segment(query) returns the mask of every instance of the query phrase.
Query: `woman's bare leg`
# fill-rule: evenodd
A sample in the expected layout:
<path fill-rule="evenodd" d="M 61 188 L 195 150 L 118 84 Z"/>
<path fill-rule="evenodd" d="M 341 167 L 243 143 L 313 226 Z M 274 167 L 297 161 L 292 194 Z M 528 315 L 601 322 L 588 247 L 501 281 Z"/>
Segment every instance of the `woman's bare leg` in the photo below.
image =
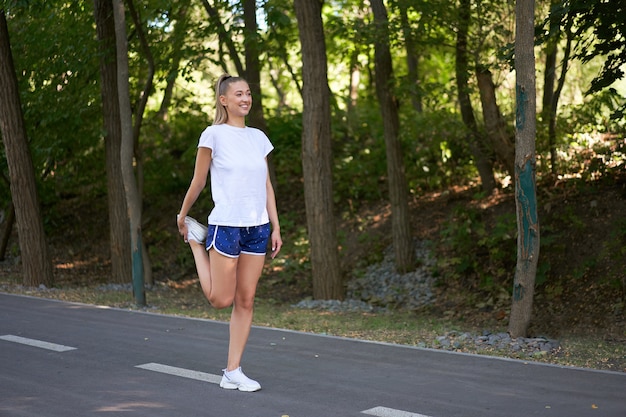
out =
<path fill-rule="evenodd" d="M 193 254 L 199 279 L 205 297 L 210 301 L 211 297 L 212 287 L 210 265 L 209 256 L 204 245 L 190 239 L 189 244 Z"/>
<path fill-rule="evenodd" d="M 219 309 L 226 308 L 232 305 L 235 296 L 237 281 L 237 266 L 240 258 L 233 258 L 222 255 L 212 248 L 209 252 L 211 271 L 211 292 L 208 298 L 212 306 Z"/>
<path fill-rule="evenodd" d="M 230 334 L 227 370 L 233 370 L 239 367 L 249 335 L 252 322 L 254 301 L 257 285 L 260 278 L 265 260 L 265 256 L 243 254 L 238 258 L 231 258 L 220 254 L 213 249 L 206 251 L 203 245 L 190 240 L 190 245 L 193 253 L 201 285 L 205 296 L 215 308 L 225 308 L 233 305 L 230 324 Z"/>
<path fill-rule="evenodd" d="M 239 259 L 237 270 L 236 287 L 233 308 L 231 315 L 230 326 L 230 334 L 227 370 L 234 370 L 239 367 L 248 338 L 252 324 L 254 301 L 257 285 L 262 272 L 263 266 L 265 261 L 265 257 L 260 255 L 254 255 L 242 254 Z"/>

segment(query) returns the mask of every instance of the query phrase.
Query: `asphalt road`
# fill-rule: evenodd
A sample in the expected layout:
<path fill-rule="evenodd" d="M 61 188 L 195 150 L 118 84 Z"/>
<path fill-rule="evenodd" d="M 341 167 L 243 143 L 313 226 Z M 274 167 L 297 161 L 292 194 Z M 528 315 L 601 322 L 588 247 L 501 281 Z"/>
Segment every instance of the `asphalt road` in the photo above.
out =
<path fill-rule="evenodd" d="M 262 384 L 263 389 L 256 393 L 222 390 L 217 383 L 226 359 L 228 327 L 225 323 L 97 307 L 0 293 L 0 416 L 55 417 L 85 416 L 250 417 L 458 417 L 518 417 L 525 416 L 574 417 L 626 417 L 626 373 L 608 372 L 568 368 L 385 344 L 366 342 L 273 329 L 254 327 L 244 357 L 244 371 Z"/>

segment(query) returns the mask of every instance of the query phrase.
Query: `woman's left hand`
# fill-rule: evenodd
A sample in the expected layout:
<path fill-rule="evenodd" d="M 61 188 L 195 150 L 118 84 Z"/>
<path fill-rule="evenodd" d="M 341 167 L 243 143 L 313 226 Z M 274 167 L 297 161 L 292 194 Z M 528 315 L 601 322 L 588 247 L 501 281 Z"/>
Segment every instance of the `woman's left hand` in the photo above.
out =
<path fill-rule="evenodd" d="M 280 251 L 283 243 L 281 237 L 280 230 L 273 230 L 271 236 L 271 257 L 273 260 Z"/>

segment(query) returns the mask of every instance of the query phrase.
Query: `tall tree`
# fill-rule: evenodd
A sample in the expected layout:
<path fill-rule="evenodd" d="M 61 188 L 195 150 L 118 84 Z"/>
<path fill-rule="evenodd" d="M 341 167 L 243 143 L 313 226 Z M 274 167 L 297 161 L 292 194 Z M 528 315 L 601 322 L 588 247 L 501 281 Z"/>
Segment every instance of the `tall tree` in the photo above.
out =
<path fill-rule="evenodd" d="M 515 180 L 517 222 L 518 237 L 517 242 L 517 262 L 514 279 L 513 298 L 508 330 L 512 337 L 525 336 L 531 319 L 540 240 L 539 225 L 537 213 L 537 204 L 535 170 L 536 104 L 534 38 L 534 0 L 517 0 L 516 5 L 515 64 L 516 76 L 516 133 Z"/>
<path fill-rule="evenodd" d="M 23 272 L 23 281 L 25 286 L 37 286 L 41 284 L 48 286 L 53 285 L 53 275 L 52 266 L 48 251 L 38 197 L 34 169 L 27 138 L 18 85 L 12 54 L 7 21 L 4 9 L 0 9 L 0 92 L 0 130 L 4 144 L 10 179 L 12 200 L 15 210 Z"/>
<path fill-rule="evenodd" d="M 491 72 L 486 68 L 478 66 L 476 73 L 477 80 L 483 112 L 483 116 L 486 134 L 489 139 L 490 149 L 492 149 L 497 159 L 512 178 L 515 174 L 514 168 L 515 156 L 515 148 L 513 135 L 502 115 L 498 106 L 496 96 L 496 90 Z"/>
<path fill-rule="evenodd" d="M 338 259 L 336 230 L 333 206 L 331 131 L 330 106 L 330 92 L 327 76 L 327 62 L 320 1 L 302 0 L 294 0 L 294 7 L 298 21 L 302 60 L 303 92 L 303 113 L 302 156 L 306 213 L 309 238 L 311 250 L 311 259 L 313 282 L 313 297 L 319 299 L 344 299 L 344 293 Z"/>
<path fill-rule="evenodd" d="M 558 104 L 563 87 L 565 83 L 565 78 L 569 67 L 569 63 L 574 35 L 572 27 L 574 17 L 572 13 L 561 14 L 562 10 L 558 0 L 552 0 L 550 12 L 547 22 L 549 27 L 547 33 L 547 38 L 545 44 L 546 63 L 545 63 L 543 96 L 542 105 L 542 122 L 548 124 L 548 143 L 550 155 L 550 166 L 552 174 L 557 174 L 557 160 L 556 127 Z M 563 56 L 561 62 L 561 73 L 556 83 L 557 59 L 557 54 L 562 35 L 564 32 L 566 40 L 563 50 Z"/>
<path fill-rule="evenodd" d="M 117 71 L 115 29 L 112 0 L 94 0 L 94 13 L 99 44 L 102 110 L 104 125 L 104 134 L 106 169 L 111 265 L 111 281 L 117 283 L 128 283 L 132 276 L 131 245 L 126 198 L 123 181 L 120 155 L 122 142 L 117 84 Z"/>
<path fill-rule="evenodd" d="M 15 221 L 15 210 L 12 201 L 9 201 L 8 206 L 5 213 L 6 213 L 3 220 L 6 220 L 6 224 L 4 228 L 0 237 L 0 261 L 5 261 L 6 251 L 12 232 Z"/>
<path fill-rule="evenodd" d="M 263 100 L 261 85 L 261 64 L 259 56 L 261 49 L 260 37 L 258 32 L 256 0 L 243 0 L 244 20 L 244 31 L 245 63 L 246 66 L 244 75 L 249 84 L 255 103 L 252 107 L 249 117 L 249 123 L 267 133 L 267 125 L 263 113 Z"/>
<path fill-rule="evenodd" d="M 551 120 L 552 113 L 551 111 L 554 100 L 554 88 L 556 76 L 556 68 L 558 45 L 560 38 L 560 26 L 554 12 L 556 4 L 558 0 L 552 0 L 549 21 L 549 31 L 548 38 L 545 44 L 545 64 L 543 84 L 542 117 L 543 125 L 548 121 L 549 129 L 549 138 L 548 142 L 550 151 L 551 171 L 554 175 L 556 172 L 556 148 L 553 144 Z"/>
<path fill-rule="evenodd" d="M 415 268 L 415 259 L 410 219 L 408 199 L 408 190 L 399 135 L 399 124 L 398 101 L 393 92 L 394 78 L 391 54 L 389 44 L 389 33 L 387 12 L 382 0 L 370 0 L 377 34 L 375 44 L 375 74 L 376 92 L 378 97 L 383 124 L 386 149 L 389 195 L 391 206 L 393 247 L 394 247 L 396 269 L 400 272 L 407 272 Z"/>
<path fill-rule="evenodd" d="M 248 121 L 250 125 L 259 129 L 267 133 L 267 124 L 264 116 L 263 97 L 261 85 L 261 63 L 259 55 L 261 50 L 260 36 L 258 32 L 256 0 L 243 0 L 244 20 L 244 32 L 245 62 L 246 66 L 244 75 L 250 86 L 251 92 L 254 99 L 254 104 L 251 109 Z M 270 153 L 269 160 L 269 168 L 271 179 L 273 184 L 277 184 L 275 168 L 273 162 L 273 157 Z"/>
<path fill-rule="evenodd" d="M 421 27 L 421 21 L 414 25 L 409 19 L 408 13 L 409 5 L 409 1 L 405 0 L 397 1 L 402 25 L 402 31 L 404 35 L 408 73 L 407 75 L 410 88 L 410 95 L 412 104 L 415 111 L 420 113 L 423 111 L 422 96 L 419 75 L 419 56 L 417 48 L 417 42 L 413 26 Z"/>
<path fill-rule="evenodd" d="M 467 136 L 469 148 L 472 153 L 479 174 L 481 179 L 483 191 L 489 194 L 496 188 L 496 184 L 493 169 L 493 164 L 487 150 L 482 143 L 475 117 L 469 92 L 469 62 L 467 46 L 468 44 L 468 34 L 471 15 L 471 0 L 460 0 L 458 8 L 458 21 L 456 47 L 456 80 L 458 97 L 462 119 L 468 131 Z"/>
<path fill-rule="evenodd" d="M 142 147 L 140 141 L 140 134 L 143 123 L 144 115 L 148 100 L 153 91 L 155 68 L 155 62 L 143 27 L 143 23 L 134 5 L 133 0 L 127 0 L 126 3 L 135 26 L 135 31 L 138 37 L 140 45 L 148 67 L 147 73 L 145 77 L 143 88 L 139 95 L 138 99 L 132 107 L 134 109 L 133 116 L 133 145 L 134 163 L 137 182 L 137 191 L 140 203 L 140 209 L 142 209 L 141 203 L 143 194 L 144 184 L 144 165 Z M 152 267 L 148 251 L 144 240 L 141 238 L 141 247 L 143 274 L 143 281 L 149 285 L 153 285 Z"/>
<path fill-rule="evenodd" d="M 136 304 L 145 305 L 144 273 L 143 268 L 141 221 L 141 200 L 133 168 L 134 145 L 133 134 L 132 111 L 130 101 L 128 56 L 125 11 L 123 0 L 113 0 L 113 13 L 115 26 L 118 93 L 121 133 L 121 150 L 120 154 L 122 175 L 126 197 L 127 209 L 127 214 L 130 226 L 131 246 L 130 254 L 132 262 L 133 292 Z"/>
<path fill-rule="evenodd" d="M 166 81 L 166 85 L 163 92 L 163 96 L 157 116 L 165 122 L 167 122 L 169 109 L 172 100 L 174 88 L 179 75 L 181 63 L 187 52 L 184 48 L 187 37 L 187 29 L 192 23 L 189 17 L 189 0 L 180 1 L 178 6 L 173 13 L 172 22 L 174 22 L 171 41 L 171 51 L 169 59 L 170 64 L 167 70 Z M 162 128 L 166 129 L 166 135 L 170 136 L 169 126 L 164 123 Z"/>
<path fill-rule="evenodd" d="M 218 10 L 209 3 L 208 0 L 202 0 L 203 5 L 209 16 L 209 20 L 217 32 L 220 44 L 225 44 L 233 64 L 234 64 L 238 75 L 244 75 L 245 70 L 240 58 L 233 38 L 223 23 L 219 14 Z M 224 60 L 220 60 L 224 66 Z"/>

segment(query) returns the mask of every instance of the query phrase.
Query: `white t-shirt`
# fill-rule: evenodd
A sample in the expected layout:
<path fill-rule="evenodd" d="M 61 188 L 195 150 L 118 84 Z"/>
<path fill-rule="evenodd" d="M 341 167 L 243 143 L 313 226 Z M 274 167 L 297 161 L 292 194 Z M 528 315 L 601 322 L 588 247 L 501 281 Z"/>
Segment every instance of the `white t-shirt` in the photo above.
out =
<path fill-rule="evenodd" d="M 225 124 L 208 126 L 200 136 L 198 147 L 204 147 L 212 149 L 212 161 L 210 166 L 211 186 L 212 197 L 215 205 L 208 218 L 209 224 L 240 227 L 258 226 L 269 222 L 269 217 L 267 211 L 267 192 L 266 188 L 267 170 L 266 156 L 273 150 L 273 146 L 267 136 L 259 129 L 248 127 L 240 128 Z"/>

